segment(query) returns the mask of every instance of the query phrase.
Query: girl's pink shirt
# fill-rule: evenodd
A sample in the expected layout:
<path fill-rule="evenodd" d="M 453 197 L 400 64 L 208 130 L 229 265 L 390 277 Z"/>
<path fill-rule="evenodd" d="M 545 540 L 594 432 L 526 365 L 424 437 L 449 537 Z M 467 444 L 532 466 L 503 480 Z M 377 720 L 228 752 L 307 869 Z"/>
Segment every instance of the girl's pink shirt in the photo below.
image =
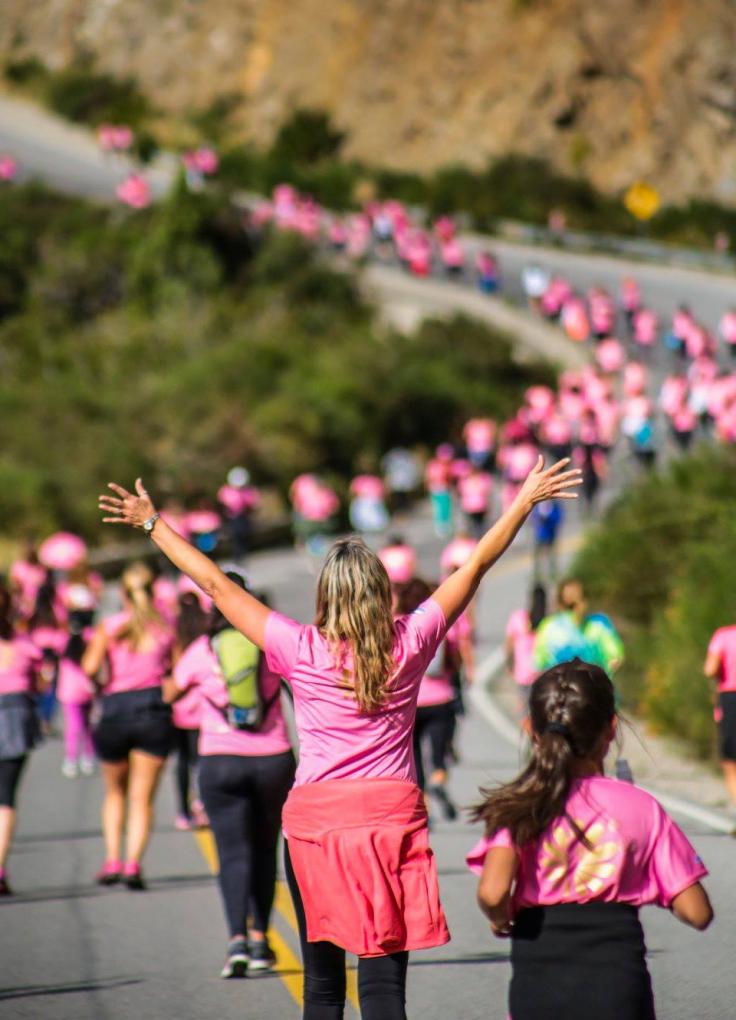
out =
<path fill-rule="evenodd" d="M 416 780 L 412 736 L 420 682 L 446 630 L 446 622 L 440 606 L 430 598 L 409 616 L 399 617 L 395 622 L 394 658 L 397 669 L 384 706 L 370 713 L 360 711 L 350 685 L 343 680 L 344 668 L 336 666 L 333 650 L 315 626 L 304 626 L 273 611 L 268 618 L 265 643 L 266 661 L 272 671 L 283 676 L 291 686 L 294 697 L 295 716 L 300 748 L 300 756 L 295 785 L 338 779 L 365 777 Z M 344 666 L 349 672 L 351 664 L 349 655 Z"/>
<path fill-rule="evenodd" d="M 229 755 L 256 756 L 280 754 L 291 749 L 280 698 L 276 697 L 268 711 L 262 728 L 256 732 L 234 730 L 227 723 L 220 709 L 228 705 L 228 696 L 216 656 L 212 650 L 208 636 L 204 634 L 189 645 L 176 664 L 173 674 L 176 685 L 180 690 L 196 690 L 199 696 L 200 711 L 199 724 L 199 753 L 203 755 Z M 280 677 L 268 669 L 264 660 L 260 677 L 264 699 L 271 700 L 279 690 Z"/>
<path fill-rule="evenodd" d="M 532 906 L 596 901 L 624 903 L 639 907 L 650 903 L 669 908 L 675 897 L 707 874 L 707 870 L 683 832 L 651 795 L 631 784 L 600 776 L 593 776 L 575 780 L 566 807 L 566 815 L 555 820 L 540 837 L 521 847 L 515 847 L 507 830 L 501 830 L 490 838 L 484 837 L 467 856 L 467 863 L 474 872 L 481 873 L 487 851 L 493 847 L 514 847 L 518 858 L 517 882 L 513 895 L 514 910 Z M 590 848 L 579 839 L 569 820 L 573 819 L 586 834 Z"/>
<path fill-rule="evenodd" d="M 25 617 L 30 616 L 33 611 L 38 593 L 46 577 L 46 571 L 41 565 L 30 563 L 24 560 L 14 562 L 10 571 L 11 582 L 19 589 L 20 612 Z"/>
<path fill-rule="evenodd" d="M 105 619 L 102 623 L 109 640 L 107 651 L 110 670 L 110 679 L 102 691 L 106 695 L 151 688 L 159 686 L 169 670 L 173 637 L 172 631 L 164 625 L 154 625 L 149 628 L 144 649 L 135 650 L 127 640 L 119 640 L 116 635 L 129 617 L 126 611 Z"/>
<path fill-rule="evenodd" d="M 42 662 L 42 654 L 38 647 L 25 635 L 18 635 L 9 640 L 0 640 L 0 695 L 19 693 L 30 693 L 34 688 L 36 673 Z"/>

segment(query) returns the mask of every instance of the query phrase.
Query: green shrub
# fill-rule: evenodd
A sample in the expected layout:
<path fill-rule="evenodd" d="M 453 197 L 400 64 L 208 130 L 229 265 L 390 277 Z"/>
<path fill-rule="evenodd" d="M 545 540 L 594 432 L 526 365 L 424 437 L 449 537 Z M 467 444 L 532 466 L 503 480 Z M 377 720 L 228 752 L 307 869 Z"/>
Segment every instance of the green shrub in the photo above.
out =
<path fill-rule="evenodd" d="M 685 738 L 697 753 L 706 757 L 713 749 L 714 735 L 709 687 L 701 672 L 708 641 L 715 628 L 733 620 L 736 613 L 732 565 L 736 547 L 736 529 L 732 510 L 736 496 L 736 450 L 731 447 L 707 447 L 674 462 L 663 471 L 646 478 L 623 495 L 588 538 L 573 567 L 586 583 L 593 604 L 611 613 L 622 628 L 627 648 L 627 660 L 617 679 L 627 705 L 646 714 L 658 728 Z"/>
<path fill-rule="evenodd" d="M 299 164 L 311 165 L 336 156 L 339 152 L 345 137 L 344 133 L 334 128 L 327 113 L 320 110 L 296 109 L 279 128 L 270 152 L 274 158 L 288 164 Z"/>
<path fill-rule="evenodd" d="M 532 381 L 551 377 L 551 369 L 512 362 L 510 339 L 468 319 L 428 323 L 409 337 L 378 327 L 351 274 L 331 270 L 299 236 L 267 231 L 259 248 L 254 249 L 224 193 L 190 193 L 180 185 L 168 199 L 140 212 L 102 208 L 52 194 L 39 187 L 19 187 L 0 194 L 5 243 L 0 258 L 0 349 L 4 355 L 0 385 L 0 480 L 13 490 L 0 505 L 0 526 L 9 534 L 64 525 L 100 541 L 95 495 L 111 476 L 128 481 L 142 473 L 153 491 L 187 497 L 215 491 L 231 464 L 247 460 L 259 482 L 271 484 L 285 494 L 296 472 L 316 469 L 342 484 L 367 461 L 375 465 L 389 444 L 439 442 L 474 412 L 507 413 Z"/>

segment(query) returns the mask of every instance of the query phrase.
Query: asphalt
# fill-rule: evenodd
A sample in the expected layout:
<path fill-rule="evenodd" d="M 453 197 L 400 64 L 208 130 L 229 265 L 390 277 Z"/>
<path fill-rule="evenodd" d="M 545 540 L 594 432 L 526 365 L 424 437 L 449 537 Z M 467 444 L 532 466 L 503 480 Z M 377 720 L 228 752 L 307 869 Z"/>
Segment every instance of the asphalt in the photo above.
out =
<path fill-rule="evenodd" d="M 212 1015 L 225 1020 L 286 1020 L 299 1017 L 298 947 L 287 897 L 281 892 L 273 926 L 282 972 L 237 983 L 217 978 L 226 937 L 207 838 L 174 831 L 173 776 L 166 775 L 158 797 L 156 826 L 144 867 L 151 887 L 143 893 L 97 888 L 91 881 L 103 852 L 99 821 L 100 778 L 67 780 L 60 775 L 60 742 L 54 739 L 34 754 L 21 791 L 19 831 L 9 868 L 17 896 L 0 904 L 0 1016 L 57 1020 L 128 1020 L 132 1017 L 193 1020 Z M 437 857 L 442 895 L 453 938 L 446 947 L 412 955 L 409 972 L 408 1016 L 417 1020 L 505 1020 L 509 945 L 493 940 L 474 902 L 475 881 L 464 868 L 464 856 L 480 833 L 464 819 L 450 824 L 435 818 L 431 839 Z M 736 893 L 731 878 L 734 841 L 682 818 L 682 824 L 712 871 L 708 886 L 719 914 L 713 928 L 702 936 L 685 928 L 665 912 L 649 908 L 643 912 L 660 1020 L 724 1020 L 733 1015 L 733 986 L 729 971 L 734 945 L 731 907 L 736 907 Z M 472 804 L 481 785 L 513 775 L 521 753 L 500 737 L 471 705 L 460 730 L 460 762 L 451 776 L 452 793 L 459 804 Z M 523 533 L 485 581 L 478 607 L 481 660 L 499 645 L 509 612 L 524 602 L 529 570 L 528 536 Z M 307 622 L 312 614 L 315 565 L 290 550 L 255 555 L 248 564 L 254 582 L 267 588 L 277 608 Z M 435 575 L 439 548 L 425 517 L 406 523 L 406 533 L 418 544 L 423 572 Z M 350 1004 L 346 1016 L 358 1015 Z"/>

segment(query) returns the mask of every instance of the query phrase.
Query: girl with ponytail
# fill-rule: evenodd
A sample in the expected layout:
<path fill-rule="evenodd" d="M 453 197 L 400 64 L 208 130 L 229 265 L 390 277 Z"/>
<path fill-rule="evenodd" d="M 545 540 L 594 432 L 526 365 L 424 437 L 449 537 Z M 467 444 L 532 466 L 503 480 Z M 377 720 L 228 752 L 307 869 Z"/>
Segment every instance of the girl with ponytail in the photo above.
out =
<path fill-rule="evenodd" d="M 533 683 L 529 702 L 532 745 L 529 763 L 517 778 L 497 788 L 481 790 L 485 799 L 474 808 L 474 819 L 485 822 L 485 835 L 468 856 L 469 868 L 481 876 L 477 901 L 490 921 L 493 935 L 512 938 L 512 977 L 508 1009 L 515 1020 L 623 1020 L 654 1020 L 655 1011 L 638 908 L 647 903 L 670 908 L 678 919 L 702 931 L 712 920 L 711 906 L 699 880 L 708 873 L 684 834 L 652 796 L 628 783 L 604 777 L 604 761 L 617 729 L 614 688 L 603 669 L 576 659 L 550 668 Z"/>
<path fill-rule="evenodd" d="M 170 745 L 172 733 L 171 709 L 162 699 L 162 682 L 169 672 L 173 635 L 156 610 L 153 601 L 153 573 L 144 563 L 133 563 L 122 575 L 123 612 L 103 620 L 82 657 L 81 668 L 100 686 L 99 717 L 93 730 L 94 747 L 100 760 L 105 787 L 102 816 L 106 855 L 97 879 L 100 884 L 110 885 L 123 880 L 131 890 L 144 888 L 140 862 L 148 841 L 152 820 L 153 800 Z M 125 862 L 121 861 L 123 829 L 127 832 Z"/>

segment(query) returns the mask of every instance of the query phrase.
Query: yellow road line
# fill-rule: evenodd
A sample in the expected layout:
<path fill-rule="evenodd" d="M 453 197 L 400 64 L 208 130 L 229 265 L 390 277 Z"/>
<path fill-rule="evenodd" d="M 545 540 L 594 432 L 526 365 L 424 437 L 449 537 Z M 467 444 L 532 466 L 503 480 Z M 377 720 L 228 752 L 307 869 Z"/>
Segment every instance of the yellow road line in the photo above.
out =
<path fill-rule="evenodd" d="M 275 971 L 296 1003 L 301 1006 L 303 999 L 303 973 L 301 963 L 289 945 L 272 926 L 268 933 L 269 941 L 278 959 Z M 284 881 L 277 881 L 274 906 L 292 930 L 298 935 L 298 925 L 291 897 Z M 215 841 L 210 829 L 193 831 L 195 839 L 211 873 L 215 876 L 220 868 Z M 346 969 L 347 987 L 347 998 L 359 1014 L 359 1004 L 357 990 L 357 973 L 355 965 L 348 965 Z"/>

